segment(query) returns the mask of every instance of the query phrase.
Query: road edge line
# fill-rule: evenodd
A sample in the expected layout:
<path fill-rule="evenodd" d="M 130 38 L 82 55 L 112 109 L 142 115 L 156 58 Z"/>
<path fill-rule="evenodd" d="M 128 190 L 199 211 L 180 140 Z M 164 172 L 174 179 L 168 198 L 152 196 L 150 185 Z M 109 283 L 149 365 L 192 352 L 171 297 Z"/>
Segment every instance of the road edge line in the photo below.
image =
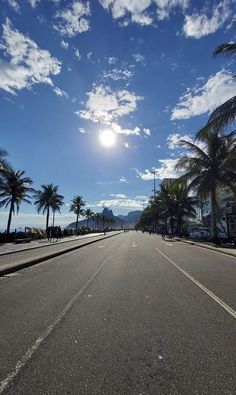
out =
<path fill-rule="evenodd" d="M 179 266 L 171 259 L 165 254 L 157 248 L 155 246 L 155 250 L 167 260 L 176 268 L 181 272 L 203 291 L 210 297 L 218 304 L 223 308 L 235 319 L 236 319 L 236 311 L 234 310 L 224 302 L 212 292 L 192 276 Z"/>

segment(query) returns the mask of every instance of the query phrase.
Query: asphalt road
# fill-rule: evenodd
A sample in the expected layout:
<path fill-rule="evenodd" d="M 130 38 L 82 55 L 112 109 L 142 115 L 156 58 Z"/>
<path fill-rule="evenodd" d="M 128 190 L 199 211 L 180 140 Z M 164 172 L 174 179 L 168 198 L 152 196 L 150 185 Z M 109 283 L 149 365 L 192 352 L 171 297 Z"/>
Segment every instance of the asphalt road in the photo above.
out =
<path fill-rule="evenodd" d="M 217 394 L 224 395 L 236 394 L 236 377 L 235 373 L 236 359 L 236 312 L 236 258 L 179 242 L 162 241 L 159 236 L 130 232 L 94 244 L 1 278 L 0 283 L 0 315 L 1 319 L 0 354 L 0 393 L 29 395 L 36 394 L 182 394 Z"/>

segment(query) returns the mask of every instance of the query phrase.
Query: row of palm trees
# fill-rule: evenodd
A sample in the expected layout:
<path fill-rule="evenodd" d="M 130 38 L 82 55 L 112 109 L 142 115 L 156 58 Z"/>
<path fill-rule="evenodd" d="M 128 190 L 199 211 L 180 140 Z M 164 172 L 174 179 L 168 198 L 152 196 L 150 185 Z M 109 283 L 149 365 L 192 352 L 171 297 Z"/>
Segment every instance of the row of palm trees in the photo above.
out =
<path fill-rule="evenodd" d="M 6 160 L 5 157 L 8 154 L 2 149 L 0 149 L 0 207 L 9 208 L 9 211 L 7 225 L 7 235 L 9 235 L 12 221 L 12 215 L 19 212 L 20 205 L 23 203 L 31 204 L 31 199 L 33 199 L 38 213 L 46 214 L 46 230 L 48 229 L 50 216 L 52 213 L 52 225 L 55 226 L 55 216 L 56 212 L 61 212 L 61 209 L 64 204 L 64 197 L 58 193 L 58 187 L 52 184 L 42 185 L 40 190 L 36 190 L 30 186 L 34 183 L 30 177 L 26 177 L 24 171 L 14 170 Z M 86 204 L 81 195 L 76 195 L 71 201 L 69 210 L 76 215 L 76 234 L 78 233 L 79 219 L 81 215 L 87 218 L 87 227 L 91 217 L 93 220 L 93 225 L 98 227 L 102 224 L 104 229 L 105 226 L 111 226 L 115 223 L 113 218 L 107 218 L 103 215 L 98 213 L 96 214 L 89 208 L 85 210 L 83 208 Z"/>
<path fill-rule="evenodd" d="M 181 234 L 181 224 L 186 216 L 196 216 L 196 204 L 210 197 L 211 205 L 211 236 L 217 243 L 218 239 L 217 230 L 218 196 L 221 191 L 230 191 L 236 199 L 236 131 L 227 134 L 228 126 L 235 122 L 236 114 L 236 95 L 215 110 L 210 116 L 208 122 L 196 135 L 196 141 L 192 143 L 183 139 L 179 143 L 186 148 L 185 154 L 181 156 L 177 164 L 176 169 L 185 173 L 172 184 L 168 185 L 162 184 L 157 195 L 150 199 L 149 206 L 145 209 L 138 225 L 142 227 L 154 224 L 159 221 L 160 225 L 169 221 L 169 225 L 173 234 L 174 223 L 177 223 L 178 234 Z M 219 55 L 221 54 L 232 57 L 236 55 L 236 44 L 222 44 L 216 50 L 214 55 Z M 194 197 L 189 196 L 191 191 Z"/>

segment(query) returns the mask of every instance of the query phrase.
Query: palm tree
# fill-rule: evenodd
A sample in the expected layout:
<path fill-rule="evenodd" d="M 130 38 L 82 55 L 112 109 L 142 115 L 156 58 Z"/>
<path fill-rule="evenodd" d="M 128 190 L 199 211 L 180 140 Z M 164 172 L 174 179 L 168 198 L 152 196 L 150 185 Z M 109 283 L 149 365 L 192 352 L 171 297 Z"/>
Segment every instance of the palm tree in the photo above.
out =
<path fill-rule="evenodd" d="M 236 181 L 236 145 L 235 132 L 224 136 L 220 136 L 216 133 L 210 133 L 209 131 L 204 140 L 206 147 L 204 151 L 195 144 L 184 140 L 182 140 L 182 144 L 188 148 L 189 152 L 180 158 L 176 167 L 178 169 L 186 169 L 186 174 L 179 178 L 189 183 L 188 189 L 196 190 L 197 194 L 201 199 L 210 196 L 211 206 L 211 229 L 213 238 L 217 243 L 217 192 L 221 189 L 230 189 L 236 196 L 236 189 L 235 185 Z"/>
<path fill-rule="evenodd" d="M 86 219 L 87 217 L 87 226 L 88 228 L 89 220 L 89 219 L 93 217 L 94 214 L 92 210 L 88 208 L 89 209 L 85 210 L 85 214 L 84 212 Z"/>
<path fill-rule="evenodd" d="M 50 210 L 54 211 L 52 212 L 58 211 L 63 203 L 63 196 L 58 194 L 57 192 L 58 190 L 58 186 L 54 186 L 53 184 L 44 184 L 42 185 L 41 186 L 41 190 L 36 191 L 36 192 L 33 197 L 36 201 L 34 203 L 37 209 L 38 213 L 42 212 L 42 214 L 46 214 L 46 231 L 47 231 L 49 224 L 49 222 Z"/>
<path fill-rule="evenodd" d="M 234 96 L 228 100 L 217 108 L 212 112 L 207 123 L 198 133 L 198 138 L 202 138 L 209 132 L 215 131 L 216 132 L 220 131 L 227 127 L 233 122 L 235 121 L 236 115 L 236 96 Z M 222 44 L 216 48 L 214 52 L 214 56 L 222 55 L 233 59 L 236 55 L 236 43 L 228 43 L 226 44 Z"/>
<path fill-rule="evenodd" d="M 55 224 L 55 213 L 57 212 L 61 213 L 60 212 L 61 207 L 64 205 L 64 197 L 61 195 L 57 193 L 55 193 L 52 198 L 51 206 L 53 215 L 53 228 Z"/>
<path fill-rule="evenodd" d="M 7 151 L 4 151 L 6 150 L 0 148 L 0 173 L 8 168 L 10 168 L 10 166 L 4 157 L 8 155 Z"/>
<path fill-rule="evenodd" d="M 24 177 L 25 171 L 15 170 L 12 169 L 8 167 L 1 172 L 0 187 L 0 207 L 4 206 L 7 207 L 9 206 L 9 213 L 7 225 L 7 236 L 10 232 L 11 223 L 12 219 L 12 214 L 18 213 L 20 205 L 23 202 L 30 204 L 32 203 L 29 200 L 30 197 L 28 193 L 34 192 L 34 189 L 29 186 L 33 183 L 32 179 L 28 177 Z"/>
<path fill-rule="evenodd" d="M 183 182 L 177 180 L 173 185 L 173 193 L 174 193 L 177 205 L 176 216 L 177 220 L 177 224 L 178 236 L 182 236 L 182 222 L 184 217 L 188 217 L 195 218 L 196 216 L 196 211 L 195 207 L 199 204 L 199 200 L 198 198 L 194 196 L 190 196 L 190 192 L 186 182 L 181 181 Z"/>
<path fill-rule="evenodd" d="M 74 212 L 76 215 L 76 235 L 78 231 L 78 224 L 79 216 L 84 214 L 84 210 L 81 208 L 85 206 L 85 203 L 82 196 L 77 195 L 76 197 L 75 195 L 71 202 L 70 207 L 70 212 Z"/>

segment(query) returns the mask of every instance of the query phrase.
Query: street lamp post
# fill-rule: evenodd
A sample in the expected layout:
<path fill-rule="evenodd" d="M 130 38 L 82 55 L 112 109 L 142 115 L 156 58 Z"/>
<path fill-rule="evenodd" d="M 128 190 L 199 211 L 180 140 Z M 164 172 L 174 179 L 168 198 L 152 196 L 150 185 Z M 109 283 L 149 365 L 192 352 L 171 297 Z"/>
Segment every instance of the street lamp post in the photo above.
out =
<path fill-rule="evenodd" d="M 156 196 L 156 173 L 157 173 L 155 169 L 154 169 L 150 172 L 153 174 L 154 178 L 154 186 L 153 193 L 154 191 L 154 196 Z"/>

